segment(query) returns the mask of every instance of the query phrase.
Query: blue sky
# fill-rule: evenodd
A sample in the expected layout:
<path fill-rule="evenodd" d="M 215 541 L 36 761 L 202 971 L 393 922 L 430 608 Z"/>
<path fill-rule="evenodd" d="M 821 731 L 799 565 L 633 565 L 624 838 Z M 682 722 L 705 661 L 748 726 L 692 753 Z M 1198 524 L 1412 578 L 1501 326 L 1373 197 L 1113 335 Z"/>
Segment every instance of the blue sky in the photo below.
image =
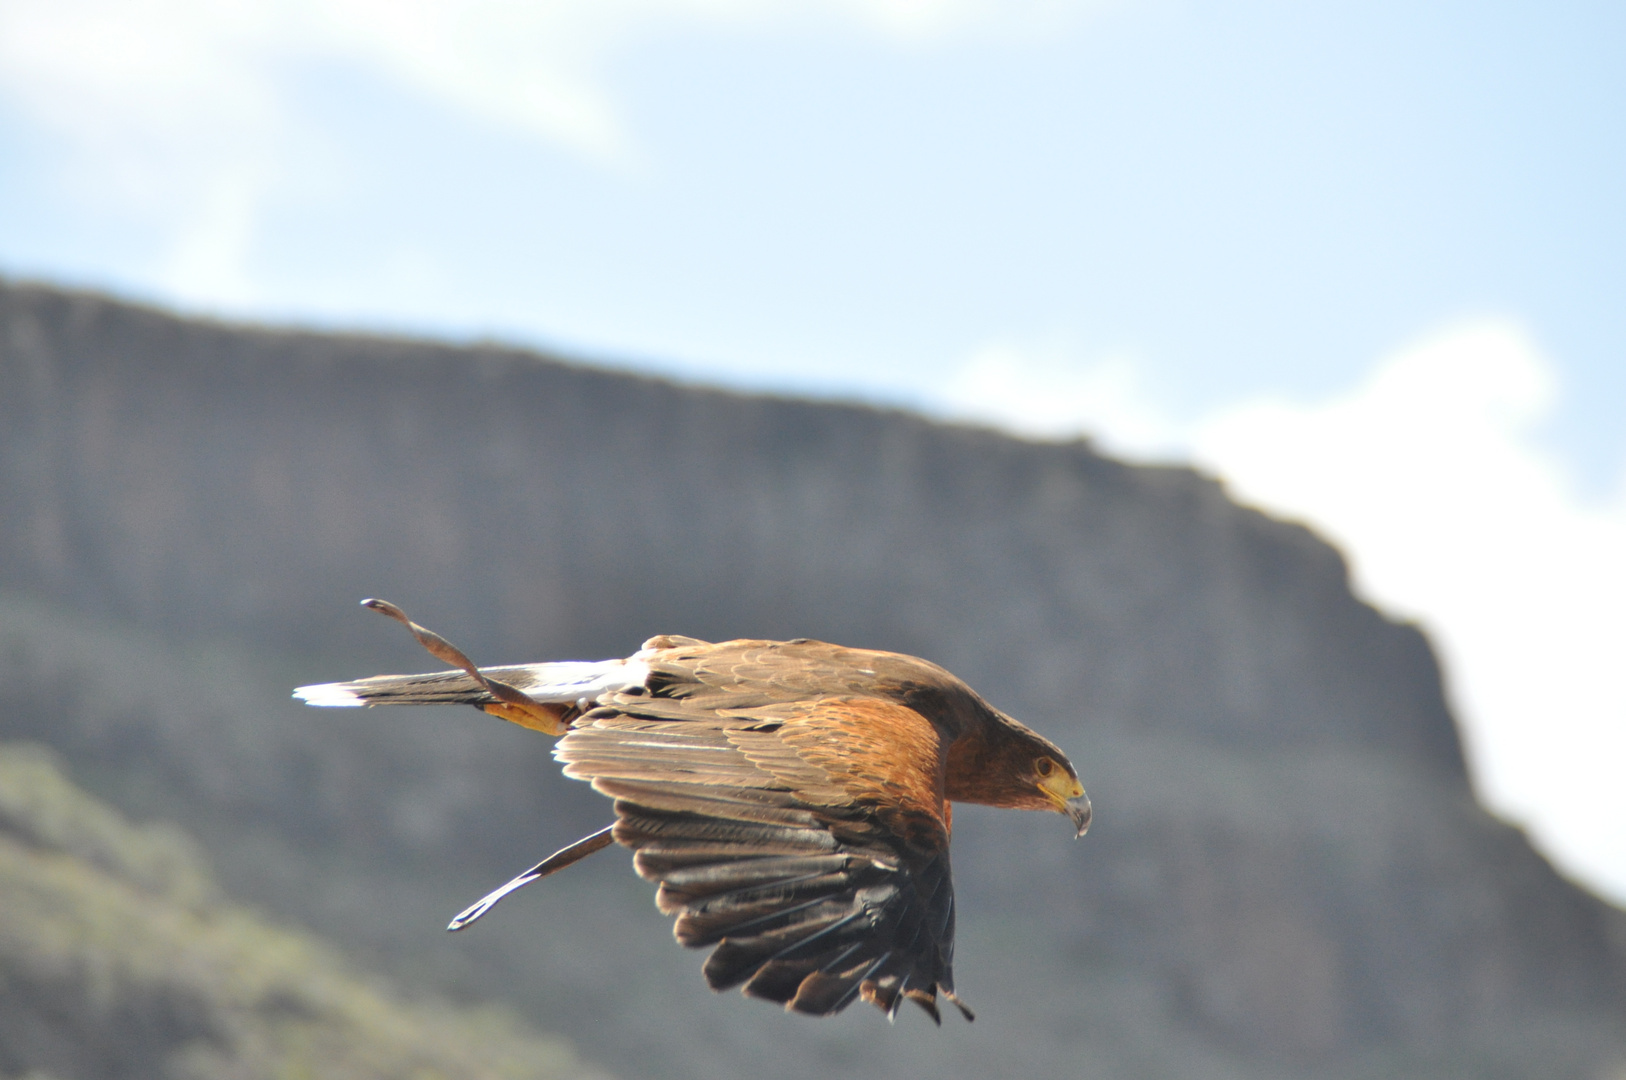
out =
<path fill-rule="evenodd" d="M 1310 522 L 1351 551 L 1361 590 L 1392 612 L 1421 619 L 1442 644 L 1481 790 L 1571 871 L 1626 900 L 1626 834 L 1609 827 L 1626 751 L 1626 628 L 1626 418 L 1626 8 L 1601 4 L 954 0 L 6 0 L 0 7 L 0 273 L 95 285 L 212 314 L 515 341 L 696 380 L 890 402 L 1046 437 L 1090 431 L 1108 448 L 1141 459 L 1195 460 L 1255 503 Z"/>

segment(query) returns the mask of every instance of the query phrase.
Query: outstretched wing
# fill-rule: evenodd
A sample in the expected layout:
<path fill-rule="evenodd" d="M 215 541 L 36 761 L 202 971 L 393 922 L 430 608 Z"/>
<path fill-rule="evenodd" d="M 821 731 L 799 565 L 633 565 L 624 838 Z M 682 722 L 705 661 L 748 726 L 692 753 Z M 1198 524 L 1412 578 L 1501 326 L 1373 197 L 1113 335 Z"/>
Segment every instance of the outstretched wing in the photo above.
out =
<path fill-rule="evenodd" d="M 718 710 L 658 690 L 656 694 L 608 693 L 560 741 L 554 750 L 569 776 L 587 780 L 616 803 L 615 840 L 634 850 L 637 872 L 658 884 L 657 906 L 676 917 L 675 937 L 687 947 L 714 947 L 703 972 L 714 990 L 740 985 L 745 992 L 815 1016 L 833 1014 L 861 997 L 893 1015 L 904 996 L 916 1001 L 936 1020 L 939 991 L 971 1017 L 954 995 L 952 973 L 954 918 L 941 738 L 929 720 L 904 706 L 873 698 L 845 696 Z"/>

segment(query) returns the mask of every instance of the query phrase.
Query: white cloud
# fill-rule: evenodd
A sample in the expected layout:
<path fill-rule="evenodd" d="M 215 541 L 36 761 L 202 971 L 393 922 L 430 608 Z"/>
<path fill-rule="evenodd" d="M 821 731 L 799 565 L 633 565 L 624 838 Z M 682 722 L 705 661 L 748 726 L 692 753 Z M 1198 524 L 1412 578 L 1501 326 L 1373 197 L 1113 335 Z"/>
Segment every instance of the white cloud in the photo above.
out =
<path fill-rule="evenodd" d="M 10 108 L 65 141 L 78 154 L 65 178 L 82 196 L 148 210 L 185 199 L 172 190 L 176 162 L 190 166 L 211 158 L 245 159 L 265 133 L 282 120 L 276 99 L 247 54 L 259 34 L 246 4 L 204 13 L 187 0 L 130 0 L 122 5 L 88 0 L 15 0 L 0 6 L 0 91 Z"/>
<path fill-rule="evenodd" d="M 140 222 L 170 237 L 151 274 L 173 295 L 185 299 L 241 300 L 248 289 L 243 260 L 253 241 L 263 193 L 287 181 L 291 122 L 272 84 L 264 77 L 265 12 L 251 3 L 200 4 L 186 0 L 131 0 L 116 5 L 95 0 L 13 0 L 0 6 L 0 96 L 7 107 L 53 137 L 57 152 L 55 184 L 86 215 Z"/>
<path fill-rule="evenodd" d="M 184 227 L 155 274 L 170 295 L 184 300 L 245 306 L 252 301 L 255 289 L 246 268 L 256 235 L 258 203 L 262 194 L 260 178 L 247 169 L 223 169 L 203 187 Z"/>
<path fill-rule="evenodd" d="M 1626 767 L 1626 481 L 1611 501 L 1584 501 L 1535 435 L 1558 399 L 1554 368 L 1522 328 L 1505 320 L 1457 324 L 1380 360 L 1362 384 L 1326 401 L 1253 400 L 1220 409 L 1188 425 L 1163 414 L 1126 357 L 1085 364 L 1061 349 L 988 348 L 971 357 L 937 394 L 934 409 L 949 416 L 989 421 L 1022 434 L 1053 438 L 1088 432 L 1110 451 L 1141 460 L 1185 456 L 1223 478 L 1236 498 L 1310 525 L 1349 554 L 1356 589 L 1383 610 L 1421 621 L 1440 653 L 1478 791 L 1490 807 L 1523 825 L 1557 864 L 1619 902 L 1626 902 L 1626 828 L 1622 828 L 1621 794 Z"/>
<path fill-rule="evenodd" d="M 1384 609 L 1420 619 L 1443 656 L 1479 791 L 1488 804 L 1525 826 L 1557 863 L 1626 902 L 1626 836 L 1620 807 L 1626 743 L 1626 487 L 1608 502 L 1587 503 L 1534 436 L 1557 400 L 1553 367 L 1521 328 L 1505 321 L 1483 321 L 1447 329 L 1384 360 L 1363 384 L 1334 399 L 1310 406 L 1272 400 L 1241 405 L 1207 419 L 1190 434 L 1195 460 L 1223 475 L 1238 498 L 1309 522 L 1349 552 L 1358 587 Z"/>
<path fill-rule="evenodd" d="M 0 5 L 0 103 L 58 139 L 65 152 L 63 188 L 96 210 L 135 217 L 172 236 L 172 248 L 154 271 L 174 295 L 193 300 L 243 300 L 248 281 L 244 262 L 253 246 L 265 197 L 274 191 L 323 186 L 334 163 L 313 140 L 314 124 L 291 91 L 301 63 L 317 60 L 366 71 L 525 137 L 543 139 L 605 167 L 623 168 L 637 160 L 636 146 L 608 84 L 607 63 L 620 48 L 687 26 L 722 32 L 783 33 L 814 26 L 911 45 L 991 32 L 1031 31 L 1100 5 L 1101 0 L 614 0 L 8 0 Z"/>
<path fill-rule="evenodd" d="M 944 418 L 990 424 L 1032 438 L 1065 438 L 1087 432 L 1108 451 L 1129 457 L 1172 456 L 1183 446 L 1183 431 L 1157 407 L 1131 357 L 1119 354 L 1084 363 L 1067 346 L 994 343 L 977 350 L 935 389 L 925 407 Z"/>
<path fill-rule="evenodd" d="M 725 31 L 777 32 L 824 24 L 895 41 L 941 40 L 961 34 L 1041 29 L 1100 6 L 1098 0 L 630 0 L 162 0 L 9 0 L 0 9 L 0 87 L 33 114 L 83 133 L 135 123 L 148 130 L 185 131 L 201 119 L 279 100 L 278 65 L 291 59 L 325 57 L 360 64 L 492 121 L 534 133 L 594 157 L 612 158 L 625 151 L 626 138 L 601 66 L 616 48 L 685 25 Z"/>

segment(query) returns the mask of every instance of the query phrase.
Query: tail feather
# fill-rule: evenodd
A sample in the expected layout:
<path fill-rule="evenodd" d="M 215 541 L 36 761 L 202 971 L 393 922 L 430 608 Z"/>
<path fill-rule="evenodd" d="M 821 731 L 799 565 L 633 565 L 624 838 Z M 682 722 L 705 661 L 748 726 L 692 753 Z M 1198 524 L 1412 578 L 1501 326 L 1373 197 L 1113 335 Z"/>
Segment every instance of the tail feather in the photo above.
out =
<path fill-rule="evenodd" d="M 380 705 L 470 704 L 479 707 L 500 704 L 499 699 L 464 671 L 450 670 L 438 672 L 406 675 L 380 675 L 354 681 L 311 685 L 297 688 L 293 697 L 317 707 L 354 707 Z M 643 684 L 648 674 L 648 666 L 636 659 L 593 662 L 571 661 L 479 668 L 484 675 L 522 691 L 537 702 L 567 704 L 611 691 L 624 691 Z"/>

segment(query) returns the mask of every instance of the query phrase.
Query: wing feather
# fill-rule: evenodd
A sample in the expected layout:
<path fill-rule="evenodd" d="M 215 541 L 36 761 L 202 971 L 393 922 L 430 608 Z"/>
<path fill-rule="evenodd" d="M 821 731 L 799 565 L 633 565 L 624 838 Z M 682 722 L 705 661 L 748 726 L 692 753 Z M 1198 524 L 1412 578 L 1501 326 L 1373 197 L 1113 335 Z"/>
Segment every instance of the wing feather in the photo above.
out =
<path fill-rule="evenodd" d="M 657 907 L 675 917 L 674 934 L 686 946 L 713 949 L 702 970 L 713 989 L 734 987 L 801 1012 L 828 1016 L 863 998 L 891 1014 L 907 996 L 937 1019 L 936 993 L 952 996 L 953 901 L 942 790 L 942 753 L 934 728 L 917 713 L 887 701 L 840 696 L 807 701 L 765 701 L 759 687 L 742 694 L 696 683 L 680 664 L 654 662 L 649 693 L 605 694 L 555 747 L 567 775 L 585 780 L 615 801 L 614 839 L 633 850 L 637 873 L 657 884 Z"/>

